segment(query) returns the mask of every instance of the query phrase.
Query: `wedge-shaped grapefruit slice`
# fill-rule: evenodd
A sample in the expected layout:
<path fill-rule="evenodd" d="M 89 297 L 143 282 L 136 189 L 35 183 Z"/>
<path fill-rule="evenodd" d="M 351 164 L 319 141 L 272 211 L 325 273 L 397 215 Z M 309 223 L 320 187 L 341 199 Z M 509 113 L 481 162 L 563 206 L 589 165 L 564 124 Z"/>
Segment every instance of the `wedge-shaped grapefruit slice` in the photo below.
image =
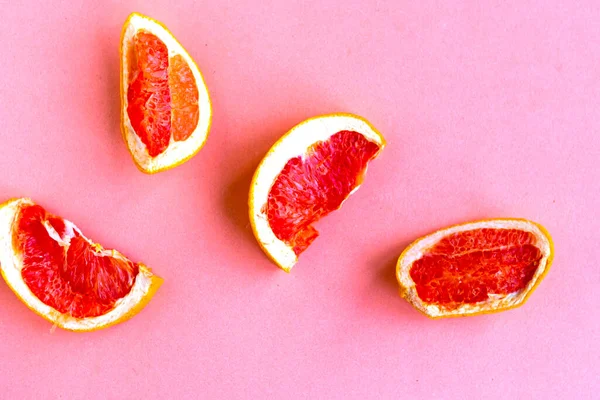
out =
<path fill-rule="evenodd" d="M 309 119 L 299 124 L 281 138 L 269 151 L 256 170 L 251 186 L 249 198 L 250 221 L 259 244 L 266 254 L 282 269 L 289 272 L 297 261 L 299 255 L 319 236 L 312 224 L 324 216 L 337 209 L 362 183 L 369 161 L 377 157 L 385 145 L 384 137 L 369 123 L 361 117 L 348 114 L 332 114 Z"/>
<path fill-rule="evenodd" d="M 104 249 L 84 236 L 82 232 L 71 222 L 49 213 L 45 209 L 25 198 L 8 201 L 0 207 L 0 269 L 6 282 L 18 297 L 32 310 L 55 325 L 67 330 L 88 331 L 104 328 L 128 319 L 140 311 L 149 301 L 162 282 L 145 265 L 133 262 L 117 251 Z"/>
<path fill-rule="evenodd" d="M 418 310 L 432 318 L 470 315 L 495 312 L 517 307 L 523 304 L 548 271 L 553 257 L 553 247 L 550 235 L 541 225 L 523 219 L 492 219 L 463 224 L 441 230 L 417 240 L 408 247 L 398 259 L 396 273 L 401 289 L 401 295 Z"/>
<path fill-rule="evenodd" d="M 212 111 L 208 91 L 201 73 L 194 61 L 184 48 L 162 24 L 144 15 L 132 13 L 124 24 L 121 40 L 121 128 L 126 143 L 138 168 L 147 173 L 153 173 L 172 168 L 186 161 L 198 152 L 205 143 L 210 127 Z"/>

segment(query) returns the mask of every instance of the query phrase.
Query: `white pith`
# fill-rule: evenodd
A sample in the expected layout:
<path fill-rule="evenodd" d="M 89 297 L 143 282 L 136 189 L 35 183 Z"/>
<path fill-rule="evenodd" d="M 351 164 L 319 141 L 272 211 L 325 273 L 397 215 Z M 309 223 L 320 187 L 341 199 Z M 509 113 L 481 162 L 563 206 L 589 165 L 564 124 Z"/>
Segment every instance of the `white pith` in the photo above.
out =
<path fill-rule="evenodd" d="M 297 257 L 292 248 L 282 241 L 278 239 L 271 229 L 267 216 L 263 209 L 267 202 L 270 190 L 274 182 L 288 161 L 292 158 L 299 156 L 305 157 L 307 149 L 315 143 L 328 140 L 331 136 L 341 131 L 354 131 L 363 135 L 366 139 L 379 145 L 380 151 L 385 147 L 381 136 L 364 120 L 355 116 L 338 114 L 319 117 L 308 120 L 296 126 L 271 148 L 259 166 L 253 181 L 250 193 L 252 210 L 250 214 L 254 224 L 257 238 L 263 247 L 282 269 L 289 271 L 297 261 Z M 350 194 L 354 193 L 360 185 L 358 185 Z"/>
<path fill-rule="evenodd" d="M 108 325 L 130 312 L 147 294 L 152 282 L 152 273 L 141 265 L 133 286 L 128 294 L 117 301 L 114 308 L 106 314 L 100 316 L 87 318 L 75 318 L 61 313 L 44 303 L 31 291 L 22 278 L 21 271 L 23 267 L 22 262 L 22 257 L 13 246 L 13 229 L 15 225 L 15 220 L 22 206 L 35 204 L 29 199 L 17 199 L 9 202 L 0 208 L 0 267 L 7 282 L 12 289 L 19 294 L 23 301 L 31 308 L 38 313 L 47 316 L 50 320 L 63 328 L 76 331 L 94 329 Z M 60 238 L 54 229 L 48 223 L 46 226 L 51 237 L 63 244 L 68 244 L 74 230 L 91 243 L 71 221 L 64 220 L 68 233 L 67 237 Z M 108 255 L 126 260 L 124 256 L 114 250 L 103 250 Z"/>
<path fill-rule="evenodd" d="M 122 86 L 123 90 L 122 109 L 122 120 L 124 125 L 126 142 L 137 164 L 146 172 L 155 172 L 169 167 L 191 157 L 204 143 L 207 137 L 211 119 L 211 109 L 208 91 L 204 81 L 193 60 L 187 52 L 164 27 L 149 18 L 139 14 L 133 14 L 129 19 L 123 35 L 122 46 Z M 164 152 L 155 157 L 150 156 L 146 147 L 133 129 L 127 111 L 128 102 L 127 97 L 129 78 L 129 61 L 126 56 L 133 44 L 133 37 L 140 30 L 144 30 L 155 35 L 167 46 L 169 58 L 179 54 L 185 59 L 191 69 L 197 85 L 199 96 L 198 102 L 199 112 L 199 120 L 196 128 L 189 138 L 183 141 L 174 141 L 172 137 L 168 147 Z"/>
<path fill-rule="evenodd" d="M 488 220 L 461 225 L 444 229 L 418 240 L 406 252 L 399 261 L 396 272 L 398 280 L 404 291 L 403 296 L 417 308 L 431 317 L 474 314 L 491 310 L 511 308 L 520 305 L 525 299 L 528 293 L 542 277 L 548 266 L 548 261 L 551 254 L 551 245 L 549 239 L 536 224 L 525 220 Z M 464 304 L 453 310 L 448 310 L 438 305 L 425 303 L 419 298 L 414 281 L 410 278 L 410 269 L 413 263 L 422 257 L 431 248 L 443 238 L 451 234 L 480 228 L 505 229 L 515 229 L 530 232 L 536 237 L 536 245 L 542 253 L 542 258 L 533 277 L 525 288 L 517 292 L 506 295 L 490 295 L 487 301 L 471 304 Z"/>

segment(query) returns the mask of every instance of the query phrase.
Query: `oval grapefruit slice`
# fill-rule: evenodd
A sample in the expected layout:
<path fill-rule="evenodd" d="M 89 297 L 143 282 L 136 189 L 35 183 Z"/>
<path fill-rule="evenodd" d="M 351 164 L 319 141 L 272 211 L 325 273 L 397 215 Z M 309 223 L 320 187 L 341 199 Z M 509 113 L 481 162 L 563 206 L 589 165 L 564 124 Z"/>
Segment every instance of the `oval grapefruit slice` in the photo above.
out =
<path fill-rule="evenodd" d="M 132 13 L 124 24 L 121 39 L 121 100 L 122 104 L 121 125 L 123 136 L 134 161 L 140 170 L 147 173 L 153 173 L 172 168 L 186 161 L 198 152 L 205 143 L 210 126 L 212 111 L 208 91 L 200 70 L 185 49 L 163 25 L 153 19 L 137 13 Z"/>
<path fill-rule="evenodd" d="M 313 224 L 324 216 L 339 208 L 348 196 L 358 189 L 366 172 L 368 162 L 377 157 L 385 145 L 385 141 L 379 132 L 363 118 L 348 114 L 332 114 L 306 120 L 293 128 L 274 144 L 258 167 L 252 180 L 249 198 L 250 221 L 257 240 L 264 252 L 282 269 L 289 272 L 302 252 L 314 241 L 318 234 Z"/>
<path fill-rule="evenodd" d="M 33 311 L 63 329 L 75 331 L 89 331 L 104 328 L 126 320 L 138 313 L 148 302 L 161 284 L 163 280 L 153 274 L 145 265 L 131 261 L 116 250 L 108 250 L 86 238 L 74 224 L 50 213 L 29 199 L 23 198 L 8 201 L 0 207 L 0 270 L 4 279 L 18 297 Z"/>
<path fill-rule="evenodd" d="M 414 242 L 399 256 L 396 272 L 402 295 L 418 310 L 432 318 L 473 315 L 501 311 L 522 305 L 548 271 L 553 257 L 553 245 L 549 233 L 540 225 L 524 219 L 492 219 L 463 224 L 440 230 Z"/>

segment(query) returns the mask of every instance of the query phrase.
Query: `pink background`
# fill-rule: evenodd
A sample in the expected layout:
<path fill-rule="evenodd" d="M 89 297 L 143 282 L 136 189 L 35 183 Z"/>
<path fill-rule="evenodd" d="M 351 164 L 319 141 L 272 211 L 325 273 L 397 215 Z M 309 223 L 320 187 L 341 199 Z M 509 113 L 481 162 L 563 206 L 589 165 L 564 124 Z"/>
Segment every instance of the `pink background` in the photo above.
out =
<path fill-rule="evenodd" d="M 149 265 L 166 281 L 148 308 L 130 322 L 88 335 L 50 330 L 50 325 L 27 310 L 2 282 L 0 286 L 0 388 L 1 398 L 130 399 L 154 398 L 525 399 L 598 399 L 600 362 L 600 256 L 598 210 L 600 203 L 600 5 L 594 1 L 457 1 L 191 1 L 38 2 L 4 2 L 0 27 L 1 197 L 27 196 L 78 224 L 92 238 Z M 388 139 L 388 148 L 371 166 L 364 186 L 338 211 L 318 224 L 321 235 L 289 276 L 272 265 L 258 248 L 248 223 L 246 201 L 251 174 L 266 151 L 281 134 L 306 117 L 339 110 L 366 116 Z M 552 270 L 525 307 L 502 314 L 431 322 L 398 297 L 393 264 L 404 247 L 416 237 L 447 225 L 485 217 L 522 216 L 545 224 L 556 239 L 556 257 Z M 166 23 L 203 69 L 214 103 L 213 127 L 205 149 L 191 161 L 169 172 L 147 177 L 136 169 L 119 134 L 118 44 L 121 27 L 130 11 L 141 11 Z"/>

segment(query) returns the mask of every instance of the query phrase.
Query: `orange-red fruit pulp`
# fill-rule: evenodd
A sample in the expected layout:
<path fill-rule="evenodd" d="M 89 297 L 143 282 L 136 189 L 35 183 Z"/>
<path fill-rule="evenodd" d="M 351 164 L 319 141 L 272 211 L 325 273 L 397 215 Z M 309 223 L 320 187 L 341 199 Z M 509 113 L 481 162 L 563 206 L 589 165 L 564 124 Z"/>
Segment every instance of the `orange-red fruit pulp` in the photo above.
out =
<path fill-rule="evenodd" d="M 94 317 L 104 314 L 114 308 L 116 301 L 129 293 L 138 273 L 138 266 L 130 261 L 113 258 L 99 247 L 91 244 L 77 231 L 67 226 L 62 218 L 49 214 L 40 205 L 29 205 L 22 208 L 17 216 L 16 229 L 13 235 L 13 246 L 22 254 L 23 260 L 22 278 L 31 291 L 44 303 L 62 313 L 77 318 Z"/>
<path fill-rule="evenodd" d="M 443 306 L 448 309 L 453 309 L 464 303 L 475 303 L 488 300 L 492 294 L 505 295 L 518 292 L 526 287 L 533 277 L 543 256 L 536 245 L 536 238 L 532 233 L 513 229 L 499 229 L 486 228 L 455 233 L 443 239 L 428 250 L 424 256 L 413 263 L 409 274 L 415 283 L 418 295 L 425 302 Z"/>
<path fill-rule="evenodd" d="M 127 112 L 133 128 L 135 132 L 147 148 L 150 156 L 155 157 L 164 152 L 170 144 L 171 138 L 175 141 L 184 141 L 192 134 L 198 122 L 199 116 L 198 99 L 199 95 L 194 76 L 188 64 L 180 54 L 169 58 L 167 46 L 157 36 L 142 30 L 134 35 L 133 51 L 129 61 L 130 66 L 129 83 L 127 94 L 128 103 Z"/>
<path fill-rule="evenodd" d="M 351 131 L 341 131 L 331 136 L 327 141 L 314 143 L 305 157 L 298 156 L 289 160 L 275 181 L 269 193 L 266 212 L 271 229 L 278 238 L 290 246 L 297 256 L 304 251 L 319 234 L 311 225 L 332 211 L 338 209 L 354 188 L 361 183 L 362 177 L 368 162 L 379 152 L 379 146 L 365 138 L 362 134 Z"/>

